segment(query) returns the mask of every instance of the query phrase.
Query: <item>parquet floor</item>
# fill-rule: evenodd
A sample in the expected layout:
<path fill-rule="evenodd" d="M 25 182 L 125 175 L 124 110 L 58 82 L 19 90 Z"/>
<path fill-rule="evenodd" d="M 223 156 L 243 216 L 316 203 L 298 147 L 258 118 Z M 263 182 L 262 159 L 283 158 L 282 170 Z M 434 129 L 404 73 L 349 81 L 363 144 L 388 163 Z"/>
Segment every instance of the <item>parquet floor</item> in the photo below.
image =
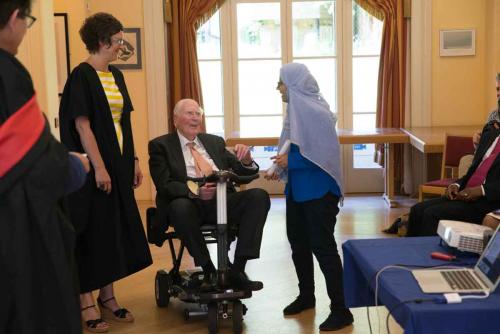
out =
<path fill-rule="evenodd" d="M 247 272 L 251 278 L 263 281 L 265 286 L 263 290 L 255 293 L 252 298 L 244 301 L 249 310 L 244 318 L 244 334 L 300 334 L 319 333 L 318 326 L 329 315 L 329 303 L 322 275 L 317 264 L 315 268 L 317 305 L 315 310 L 310 310 L 294 317 L 284 317 L 281 309 L 294 299 L 297 293 L 297 281 L 290 255 L 290 250 L 285 231 L 285 202 L 283 198 L 272 198 L 272 206 L 265 228 L 260 260 L 248 261 Z M 158 308 L 155 303 L 154 292 L 154 278 L 157 270 L 163 268 L 171 269 L 171 261 L 168 249 L 165 244 L 163 248 L 151 246 L 154 262 L 152 266 L 117 283 L 115 288 L 118 299 L 122 305 L 132 311 L 136 319 L 134 324 L 126 324 L 112 323 L 111 333 L 121 334 L 142 333 L 148 334 L 207 333 L 207 318 L 193 318 L 186 322 L 183 316 L 183 310 L 189 306 L 173 298 L 167 308 Z M 393 209 L 387 207 L 380 196 L 347 196 L 339 214 L 335 234 L 337 242 L 340 246 L 344 241 L 351 239 L 388 237 L 380 231 L 388 225 L 399 215 L 408 211 L 413 202 L 409 200 L 403 201 L 402 207 Z M 355 319 L 354 325 L 334 333 L 347 334 L 361 334 L 370 333 L 365 308 L 352 309 Z M 386 309 L 379 306 L 380 333 L 386 333 L 385 326 Z M 373 333 L 378 333 L 377 310 L 371 307 L 371 316 Z M 231 321 L 220 324 L 219 334 L 232 333 Z M 183 268 L 193 268 L 193 260 L 186 254 L 183 260 Z M 391 333 L 403 333 L 402 329 L 392 319 L 391 324 Z M 152 203 L 143 202 L 139 204 L 144 223 L 146 209 Z M 209 245 L 212 254 L 216 254 L 215 245 Z"/>

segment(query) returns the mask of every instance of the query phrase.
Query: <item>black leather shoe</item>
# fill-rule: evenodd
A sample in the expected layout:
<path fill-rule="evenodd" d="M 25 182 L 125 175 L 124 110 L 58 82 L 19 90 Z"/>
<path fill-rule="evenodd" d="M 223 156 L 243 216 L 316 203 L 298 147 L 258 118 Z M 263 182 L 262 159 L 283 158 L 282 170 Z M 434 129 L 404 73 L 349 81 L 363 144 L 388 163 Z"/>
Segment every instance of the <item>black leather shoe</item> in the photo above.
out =
<path fill-rule="evenodd" d="M 320 331 L 334 331 L 339 330 L 352 324 L 354 321 L 352 313 L 347 309 L 331 311 L 330 315 L 328 317 L 319 327 Z"/>
<path fill-rule="evenodd" d="M 161 232 L 156 226 L 155 222 L 156 222 L 154 218 L 152 219 L 147 219 L 146 229 L 148 242 L 151 244 L 155 244 L 156 246 L 161 247 L 166 239 L 162 230 Z"/>
<path fill-rule="evenodd" d="M 247 290 L 256 291 L 263 289 L 263 283 L 259 281 L 253 281 L 249 279 L 247 275 L 243 272 L 235 271 L 231 270 L 229 273 L 230 284 L 235 288 L 243 290 Z"/>
<path fill-rule="evenodd" d="M 296 299 L 295 301 L 294 301 L 283 309 L 284 316 L 285 315 L 294 315 L 300 313 L 305 310 L 310 309 L 315 307 L 315 298 L 314 296 L 310 297 L 304 297 L 299 295 Z"/>

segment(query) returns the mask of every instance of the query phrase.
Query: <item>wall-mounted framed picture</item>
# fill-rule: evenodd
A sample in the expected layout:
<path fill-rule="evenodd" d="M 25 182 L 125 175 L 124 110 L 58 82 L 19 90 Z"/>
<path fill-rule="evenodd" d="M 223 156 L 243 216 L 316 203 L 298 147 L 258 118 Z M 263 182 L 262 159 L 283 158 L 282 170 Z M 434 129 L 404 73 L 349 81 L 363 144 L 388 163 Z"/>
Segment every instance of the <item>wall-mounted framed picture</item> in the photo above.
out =
<path fill-rule="evenodd" d="M 452 30 L 440 30 L 440 56 L 466 56 L 475 55 L 475 29 L 456 29 Z"/>
<path fill-rule="evenodd" d="M 124 43 L 118 55 L 118 59 L 114 62 L 112 64 L 118 68 L 123 69 L 142 69 L 141 37 L 140 28 L 123 28 L 123 35 Z"/>
<path fill-rule="evenodd" d="M 58 90 L 59 96 L 61 96 L 66 82 L 71 70 L 70 63 L 70 59 L 68 25 L 68 17 L 67 13 L 54 13 L 55 36 L 56 52 L 57 76 L 58 86 Z"/>

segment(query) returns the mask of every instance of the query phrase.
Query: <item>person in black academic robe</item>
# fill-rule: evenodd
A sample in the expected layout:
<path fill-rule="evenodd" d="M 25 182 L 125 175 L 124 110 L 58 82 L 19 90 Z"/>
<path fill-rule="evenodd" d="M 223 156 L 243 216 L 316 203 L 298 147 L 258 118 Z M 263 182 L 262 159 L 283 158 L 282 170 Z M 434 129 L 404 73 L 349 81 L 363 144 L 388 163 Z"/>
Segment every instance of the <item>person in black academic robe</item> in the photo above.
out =
<path fill-rule="evenodd" d="M 133 108 L 122 72 L 108 63 L 115 60 L 123 42 L 123 27 L 117 19 L 107 13 L 98 13 L 87 18 L 79 32 L 90 54 L 89 58 L 73 70 L 64 88 L 59 112 L 61 141 L 71 150 L 87 153 L 93 167 L 91 174 L 83 188 L 71 195 L 68 199 L 72 221 L 78 233 L 76 254 L 79 270 L 82 316 L 90 330 L 97 328 L 106 329 L 110 325 L 99 318 L 91 292 L 100 288 L 98 301 L 102 317 L 127 322 L 133 321 L 133 316 L 128 310 L 121 308 L 114 297 L 113 282 L 132 274 L 150 265 L 152 261 L 135 198 L 133 189 L 141 185 L 142 175 L 137 158 L 135 154 L 130 117 Z M 108 100 L 109 89 L 114 90 L 114 96 L 119 100 L 118 120 L 115 113 L 116 106 Z M 101 82 L 105 76 L 108 80 L 104 86 Z"/>
<path fill-rule="evenodd" d="M 69 156 L 67 150 L 51 135 L 49 126 L 39 107 L 29 73 L 14 56 L 27 28 L 35 20 L 29 16 L 31 1 L 0 1 L 0 237 L 0 334 L 18 333 L 29 334 L 81 334 L 80 315 L 78 305 L 78 293 L 74 255 L 74 230 L 60 204 L 61 197 L 82 185 L 86 177 L 82 162 L 87 158 L 75 155 Z"/>

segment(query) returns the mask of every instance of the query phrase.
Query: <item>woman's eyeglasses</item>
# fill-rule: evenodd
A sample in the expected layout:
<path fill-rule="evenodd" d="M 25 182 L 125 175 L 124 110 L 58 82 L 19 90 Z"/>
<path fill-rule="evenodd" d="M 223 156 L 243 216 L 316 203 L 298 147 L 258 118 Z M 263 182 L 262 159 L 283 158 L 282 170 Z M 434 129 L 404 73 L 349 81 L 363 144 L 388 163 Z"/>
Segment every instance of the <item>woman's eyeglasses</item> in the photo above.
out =
<path fill-rule="evenodd" d="M 123 45 L 125 41 L 125 40 L 121 38 L 117 39 L 119 38 L 111 38 L 111 40 L 113 43 L 117 43 L 119 45 Z"/>

